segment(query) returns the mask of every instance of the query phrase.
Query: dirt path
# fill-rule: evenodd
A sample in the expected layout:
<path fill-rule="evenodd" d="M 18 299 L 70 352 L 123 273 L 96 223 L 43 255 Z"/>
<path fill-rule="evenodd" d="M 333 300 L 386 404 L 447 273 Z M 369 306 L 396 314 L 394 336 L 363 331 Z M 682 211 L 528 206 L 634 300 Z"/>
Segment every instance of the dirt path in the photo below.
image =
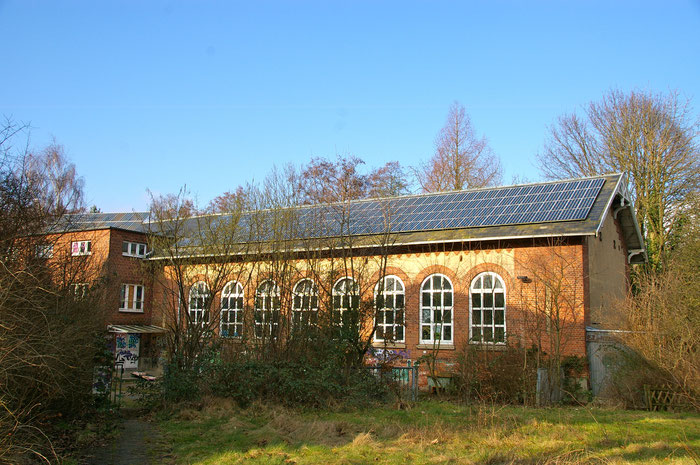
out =
<path fill-rule="evenodd" d="M 168 463 L 168 457 L 159 455 L 159 443 L 161 436 L 156 426 L 139 418 L 134 414 L 124 419 L 121 424 L 122 432 L 112 443 L 96 448 L 89 453 L 86 461 L 88 465 L 142 465 Z"/>

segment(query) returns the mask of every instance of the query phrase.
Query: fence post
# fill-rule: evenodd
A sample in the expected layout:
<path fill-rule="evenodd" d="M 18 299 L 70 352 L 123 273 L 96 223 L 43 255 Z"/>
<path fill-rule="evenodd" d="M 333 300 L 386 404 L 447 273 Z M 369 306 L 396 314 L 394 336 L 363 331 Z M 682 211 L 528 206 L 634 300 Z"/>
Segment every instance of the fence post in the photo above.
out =
<path fill-rule="evenodd" d="M 418 380 L 418 374 L 419 362 L 417 361 L 414 362 L 412 368 L 410 360 L 408 363 L 411 368 L 411 377 L 412 387 L 411 392 L 412 400 L 415 401 L 417 400 Z"/>

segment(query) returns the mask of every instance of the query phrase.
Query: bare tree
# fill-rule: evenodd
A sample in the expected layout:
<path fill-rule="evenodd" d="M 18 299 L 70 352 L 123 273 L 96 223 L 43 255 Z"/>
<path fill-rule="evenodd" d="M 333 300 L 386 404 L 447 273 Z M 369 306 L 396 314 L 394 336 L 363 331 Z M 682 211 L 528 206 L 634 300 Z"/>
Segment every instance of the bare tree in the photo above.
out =
<path fill-rule="evenodd" d="M 520 286 L 520 324 L 522 325 L 521 346 L 526 347 L 533 345 L 537 348 L 535 361 L 537 368 L 547 368 L 547 381 L 539 394 L 538 402 L 548 402 L 560 400 L 563 385 L 562 380 L 567 375 L 563 371 L 562 362 L 567 355 L 577 352 L 573 344 L 584 342 L 584 300 L 583 291 L 584 271 L 581 267 L 581 248 L 562 239 L 550 239 L 536 248 L 527 251 L 517 263 L 519 273 L 526 277 L 526 282 Z"/>
<path fill-rule="evenodd" d="M 502 177 L 502 170 L 499 158 L 492 151 L 485 136 L 478 137 L 470 119 L 462 105 L 455 101 L 450 107 L 445 125 L 438 134 L 435 141 L 436 148 L 433 157 L 426 163 L 421 165 L 416 171 L 417 178 L 424 192 L 434 192 L 486 187 L 500 184 Z"/>
<path fill-rule="evenodd" d="M 678 215 L 684 211 L 688 196 L 697 192 L 700 185 L 700 169 L 698 137 L 699 121 L 692 116 L 689 102 L 680 100 L 678 93 L 657 94 L 647 91 L 633 91 L 629 93 L 610 91 L 599 101 L 589 103 L 584 109 L 583 116 L 571 114 L 561 116 L 551 128 L 543 151 L 538 156 L 541 171 L 549 178 L 556 179 L 628 171 L 632 178 L 632 194 L 638 219 L 645 235 L 649 257 L 653 266 L 660 266 L 664 261 L 667 238 L 675 226 Z"/>
<path fill-rule="evenodd" d="M 169 360 L 174 369 L 189 370 L 209 345 L 221 322 L 220 315 L 221 309 L 216 300 L 228 282 L 248 283 L 251 272 L 250 267 L 234 257 L 240 254 L 245 255 L 251 241 L 247 230 L 241 226 L 242 200 L 235 209 L 230 205 L 227 215 L 207 214 L 197 215 L 197 210 L 184 188 L 176 195 L 153 197 L 150 214 L 149 246 L 154 252 L 154 260 L 145 265 L 153 268 L 161 293 L 154 301 L 154 306 L 162 318 L 167 330 L 166 334 Z"/>
<path fill-rule="evenodd" d="M 75 165 L 67 160 L 63 146 L 54 142 L 39 152 L 29 153 L 25 161 L 24 171 L 29 181 L 37 187 L 40 202 L 48 212 L 58 217 L 68 213 L 74 213 L 84 210 L 84 179 L 77 174 Z"/>
<path fill-rule="evenodd" d="M 70 421 L 90 410 L 93 400 L 91 393 L 94 357 L 98 352 L 97 336 L 103 328 L 103 307 L 99 305 L 98 281 L 85 292 L 77 293 L 63 278 L 68 274 L 77 282 L 87 282 L 87 262 L 70 255 L 67 241 L 58 234 L 45 237 L 46 231 L 55 223 L 55 209 L 44 203 L 43 190 L 51 181 L 46 173 L 29 173 L 26 169 L 26 145 L 19 139 L 26 127 L 9 122 L 0 130 L 0 430 L 0 463 L 28 463 L 28 457 L 47 463 L 60 463 L 59 452 L 52 443 L 50 423 L 60 416 Z"/>

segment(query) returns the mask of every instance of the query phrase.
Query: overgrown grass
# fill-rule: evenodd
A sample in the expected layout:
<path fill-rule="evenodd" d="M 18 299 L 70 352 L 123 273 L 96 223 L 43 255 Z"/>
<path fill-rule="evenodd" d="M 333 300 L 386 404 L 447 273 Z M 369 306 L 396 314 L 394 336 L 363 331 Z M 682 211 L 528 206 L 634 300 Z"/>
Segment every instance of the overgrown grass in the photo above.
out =
<path fill-rule="evenodd" d="M 482 406 L 464 406 L 446 402 L 424 401 L 407 410 L 397 410 L 388 406 L 349 411 L 322 411 L 304 412 L 258 405 L 242 410 L 225 400 L 212 399 L 204 403 L 201 409 L 184 409 L 160 423 L 165 435 L 170 443 L 177 463 L 214 464 L 256 463 L 261 464 L 402 464 L 406 463 L 511 464 L 593 464 L 646 463 L 697 464 L 700 456 L 700 416 L 692 414 L 577 408 L 536 409 L 523 407 Z"/>

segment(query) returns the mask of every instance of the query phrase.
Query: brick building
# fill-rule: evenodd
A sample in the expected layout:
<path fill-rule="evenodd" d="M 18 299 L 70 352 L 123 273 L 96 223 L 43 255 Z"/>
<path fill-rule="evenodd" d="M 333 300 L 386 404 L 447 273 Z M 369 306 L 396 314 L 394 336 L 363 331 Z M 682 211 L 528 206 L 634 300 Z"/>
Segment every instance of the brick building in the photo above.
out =
<path fill-rule="evenodd" d="M 180 245 L 176 255 L 185 261 L 185 295 L 176 295 L 172 313 L 166 307 L 167 295 L 174 291 L 172 254 L 151 253 L 145 244 L 154 229 L 146 213 L 81 215 L 72 218 L 61 239 L 81 252 L 81 241 L 92 241 L 89 250 L 101 277 L 109 277 L 105 295 L 109 329 L 116 335 L 117 353 L 125 342 L 144 368 L 156 356 L 152 336 L 173 325 L 173 318 L 183 318 L 184 324 L 210 325 L 212 331 L 230 343 L 281 338 L 303 322 L 311 325 L 338 310 L 338 324 L 343 324 L 343 312 L 366 302 L 374 303 L 372 320 L 363 327 L 380 353 L 389 351 L 404 360 L 413 361 L 434 350 L 447 362 L 466 346 L 495 349 L 509 343 L 528 347 L 536 343 L 552 346 L 552 320 L 558 324 L 560 348 L 564 355 L 592 356 L 586 345 L 587 333 L 615 329 L 623 316 L 616 312 L 615 300 L 627 295 L 629 265 L 647 260 L 623 173 L 596 177 L 526 185 L 355 201 L 329 205 L 299 207 L 278 212 L 287 219 L 281 231 L 274 212 L 245 212 L 233 215 L 215 215 L 184 220 L 185 230 L 201 230 L 203 220 L 212 229 L 236 226 L 228 240 L 236 247 L 207 249 L 191 237 L 173 237 Z M 167 235 L 168 228 L 157 228 L 158 233 Z"/>

